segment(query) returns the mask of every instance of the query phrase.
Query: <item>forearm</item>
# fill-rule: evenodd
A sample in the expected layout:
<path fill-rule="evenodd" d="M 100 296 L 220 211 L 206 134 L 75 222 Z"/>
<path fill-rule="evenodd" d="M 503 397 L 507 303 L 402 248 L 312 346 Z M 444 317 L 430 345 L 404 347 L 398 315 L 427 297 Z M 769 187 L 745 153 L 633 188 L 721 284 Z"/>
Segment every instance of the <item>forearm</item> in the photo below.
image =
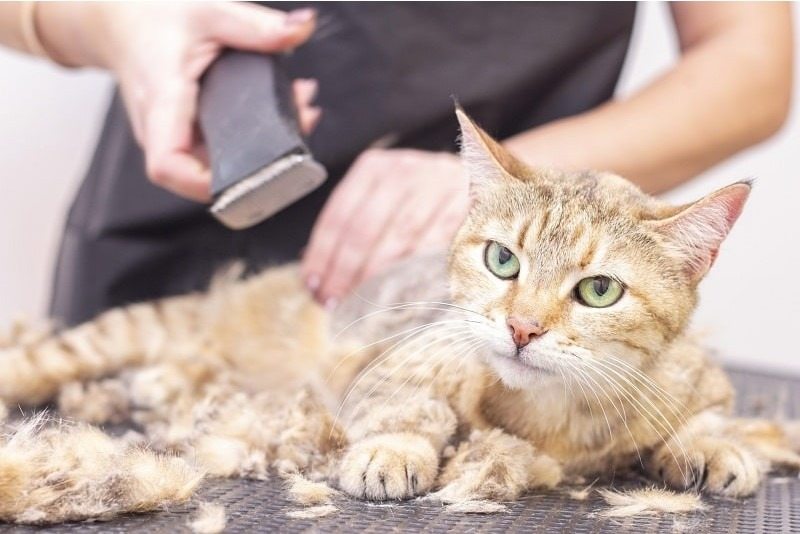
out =
<path fill-rule="evenodd" d="M 555 122 L 508 139 L 506 145 L 531 164 L 577 169 L 588 168 L 612 171 L 632 179 L 648 192 L 661 192 L 677 185 L 740 150 L 769 136 L 780 127 L 788 111 L 791 81 L 791 30 L 789 8 L 783 5 L 773 4 L 766 6 L 747 6 L 736 13 L 736 21 L 725 20 L 712 32 L 693 32 L 691 24 L 681 20 L 683 7 L 674 8 L 676 20 L 682 28 L 681 41 L 685 52 L 679 64 L 671 71 L 626 100 L 613 101 L 587 113 Z"/>
<path fill-rule="evenodd" d="M 29 54 L 45 56 L 65 66 L 87 66 L 108 67 L 101 51 L 106 47 L 96 44 L 96 29 L 102 22 L 102 5 L 83 2 L 60 3 L 56 2 L 43 2 L 27 4 L 23 2 L 0 3 L 0 44 Z M 42 49 L 37 51 L 36 41 Z"/>
<path fill-rule="evenodd" d="M 30 52 L 25 41 L 23 26 L 24 7 L 22 2 L 9 2 L 7 3 L 0 3 L 0 44 L 24 52 Z"/>

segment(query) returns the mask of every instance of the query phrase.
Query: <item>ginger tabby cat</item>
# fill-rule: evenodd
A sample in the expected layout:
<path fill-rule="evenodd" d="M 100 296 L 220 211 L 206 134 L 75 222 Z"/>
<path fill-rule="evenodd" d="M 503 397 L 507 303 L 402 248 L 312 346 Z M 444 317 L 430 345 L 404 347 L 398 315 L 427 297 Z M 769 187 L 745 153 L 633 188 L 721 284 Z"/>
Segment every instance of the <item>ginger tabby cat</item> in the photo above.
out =
<path fill-rule="evenodd" d="M 472 206 L 445 259 L 438 255 L 414 257 L 367 284 L 329 316 L 303 289 L 296 266 L 275 267 L 253 277 L 219 282 L 208 292 L 110 310 L 87 324 L 44 338 L 0 349 L 0 397 L 7 403 L 35 404 L 52 399 L 70 382 L 88 382 L 119 373 L 129 397 L 117 403 L 148 415 L 137 419 L 153 446 L 193 458 L 212 474 L 249 476 L 288 441 L 255 431 L 270 422 L 272 401 L 263 396 L 309 384 L 324 402 L 308 405 L 330 413 L 310 440 L 295 438 L 300 447 L 321 446 L 336 459 L 322 476 L 353 497 L 378 500 L 407 498 L 432 492 L 443 501 L 513 498 L 535 487 L 552 487 L 563 480 L 641 465 L 651 477 L 677 489 L 700 489 L 717 495 L 742 496 L 752 493 L 772 464 L 800 465 L 787 426 L 729 416 L 733 394 L 730 382 L 686 330 L 697 301 L 697 288 L 742 209 L 752 186 L 737 182 L 691 204 L 674 207 L 652 198 L 624 179 L 611 174 L 533 169 L 516 160 L 458 109 L 462 133 L 462 157 L 471 181 Z M 316 456 L 285 451 L 293 460 L 280 462 L 279 471 L 303 470 Z M 242 451 L 242 460 L 203 452 L 221 442 Z M 211 397 L 219 404 L 197 416 L 196 405 Z M 107 416 L 83 416 L 97 423 Z M 211 432 L 225 440 L 207 440 Z"/>

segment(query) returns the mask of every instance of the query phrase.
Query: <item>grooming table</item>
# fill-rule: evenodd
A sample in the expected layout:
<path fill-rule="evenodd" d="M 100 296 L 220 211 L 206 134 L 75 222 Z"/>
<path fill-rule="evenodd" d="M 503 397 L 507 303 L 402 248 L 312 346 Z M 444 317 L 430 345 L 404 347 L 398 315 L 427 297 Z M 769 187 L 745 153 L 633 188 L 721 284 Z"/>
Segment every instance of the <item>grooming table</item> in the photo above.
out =
<path fill-rule="evenodd" d="M 441 505 L 429 502 L 415 501 L 405 503 L 379 504 L 342 500 L 336 503 L 340 511 L 319 519 L 290 519 L 286 513 L 302 508 L 286 499 L 279 481 L 217 480 L 207 481 L 191 503 L 156 513 L 124 516 L 109 522 L 77 523 L 52 527 L 48 529 L 1 525 L 1 532 L 30 532 L 41 530 L 56 532 L 122 532 L 175 533 L 188 532 L 187 519 L 194 513 L 198 501 L 208 501 L 225 505 L 228 521 L 225 532 L 407 532 L 573 532 L 580 533 L 634 531 L 638 534 L 663 532 L 800 532 L 800 480 L 795 473 L 776 473 L 768 478 L 754 497 L 736 501 L 703 497 L 709 506 L 706 511 L 683 515 L 640 516 L 622 519 L 595 518 L 594 513 L 608 508 L 595 493 L 584 501 L 573 500 L 557 491 L 531 495 L 508 505 L 509 512 L 486 515 L 447 512 Z M 800 379 L 731 369 L 730 373 L 738 393 L 737 412 L 742 415 L 769 417 L 800 417 Z"/>

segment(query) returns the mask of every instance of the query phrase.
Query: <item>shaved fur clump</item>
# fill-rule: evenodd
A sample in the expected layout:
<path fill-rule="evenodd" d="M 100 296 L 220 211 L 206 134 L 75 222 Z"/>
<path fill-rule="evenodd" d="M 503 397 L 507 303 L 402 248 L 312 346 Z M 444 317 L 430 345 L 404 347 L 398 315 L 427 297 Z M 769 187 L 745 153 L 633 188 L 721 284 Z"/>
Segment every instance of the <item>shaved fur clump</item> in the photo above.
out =
<path fill-rule="evenodd" d="M 337 512 L 338 508 L 333 505 L 321 505 L 317 506 L 313 506 L 303 509 L 286 512 L 288 517 L 294 519 L 315 519 L 322 518 Z"/>
<path fill-rule="evenodd" d="M 223 272 L 207 291 L 112 309 L 79 326 L 62 330 L 15 325 L 0 341 L 0 400 L 10 409 L 56 401 L 63 416 L 91 424 L 126 423 L 137 429 L 123 438 L 111 438 L 87 424 L 43 425 L 40 418 L 9 429 L 0 453 L 0 519 L 26 523 L 50 523 L 148 510 L 189 498 L 203 474 L 208 477 L 282 478 L 292 501 L 304 507 L 288 516 L 307 519 L 335 513 L 338 495 L 379 502 L 426 496 L 449 505 L 452 513 L 490 513 L 526 492 L 637 469 L 669 489 L 737 498 L 752 494 L 773 466 L 800 467 L 800 432 L 797 422 L 732 418 L 734 391 L 727 377 L 688 327 L 704 279 L 752 190 L 749 182 L 734 183 L 690 204 L 674 206 L 647 195 L 625 179 L 610 173 L 531 168 L 509 153 L 459 110 L 463 159 L 470 182 L 471 207 L 448 252 L 415 256 L 372 279 L 332 312 L 318 305 L 303 285 L 297 265 L 278 266 L 246 277 L 237 265 Z M 611 515 L 676 512 L 700 506 L 695 493 L 643 492 L 603 495 L 615 508 Z"/>
<path fill-rule="evenodd" d="M 224 532 L 227 522 L 227 516 L 224 506 L 212 503 L 200 502 L 197 511 L 194 516 L 187 524 L 194 534 L 217 534 Z"/>
<path fill-rule="evenodd" d="M 191 496 L 202 476 L 199 471 L 180 458 L 127 446 L 124 442 L 112 438 L 95 428 L 80 424 L 70 425 L 48 421 L 45 416 L 41 415 L 28 420 L 4 436 L 0 445 L 0 517 L 3 521 L 30 524 L 42 524 L 91 519 L 106 519 L 121 513 L 150 511 L 169 504 L 183 502 Z"/>
<path fill-rule="evenodd" d="M 446 507 L 446 511 L 454 513 L 483 514 L 494 514 L 508 511 L 508 508 L 504 505 L 495 501 L 481 500 L 466 500 L 451 504 Z"/>
<path fill-rule="evenodd" d="M 296 503 L 307 506 L 327 504 L 331 504 L 333 498 L 340 493 L 325 482 L 314 482 L 298 474 L 287 477 L 288 487 L 288 495 Z"/>
<path fill-rule="evenodd" d="M 706 509 L 698 494 L 690 492 L 677 493 L 669 490 L 654 488 L 644 488 L 624 491 L 598 490 L 601 496 L 610 507 L 600 512 L 600 516 L 608 518 L 620 518 L 638 515 L 649 515 L 665 513 L 670 514 L 683 514 L 696 511 L 701 511 Z"/>
<path fill-rule="evenodd" d="M 60 390 L 57 401 L 59 413 L 63 416 L 90 423 L 100 424 L 105 423 L 121 423 L 128 420 L 130 416 L 129 412 L 130 408 L 129 395 L 124 383 L 117 379 L 105 379 L 100 381 L 87 383 L 75 382 L 64 385 Z"/>

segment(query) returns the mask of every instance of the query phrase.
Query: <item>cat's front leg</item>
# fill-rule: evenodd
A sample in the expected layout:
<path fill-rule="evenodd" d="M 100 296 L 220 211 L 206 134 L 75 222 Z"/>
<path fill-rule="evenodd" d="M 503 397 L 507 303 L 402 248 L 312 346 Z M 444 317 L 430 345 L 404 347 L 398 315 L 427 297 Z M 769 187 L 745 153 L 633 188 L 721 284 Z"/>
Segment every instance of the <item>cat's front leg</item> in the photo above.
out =
<path fill-rule="evenodd" d="M 500 429 L 473 431 L 468 441 L 461 443 L 453 458 L 449 460 L 443 471 L 437 484 L 440 488 L 433 496 L 445 502 L 458 502 L 466 500 L 486 499 L 495 500 L 511 500 L 520 496 L 523 492 L 535 488 L 552 488 L 560 482 L 563 476 L 561 467 L 554 459 L 537 451 L 531 443 L 509 434 Z"/>
<path fill-rule="evenodd" d="M 369 399 L 361 411 L 362 415 L 348 424 L 348 436 L 352 444 L 343 456 L 339 469 L 339 485 L 342 490 L 355 497 L 376 500 L 403 499 L 426 493 L 432 488 L 438 474 L 441 451 L 456 429 L 456 416 L 444 401 L 416 394 L 390 399 L 379 396 Z"/>
<path fill-rule="evenodd" d="M 694 417 L 677 433 L 654 450 L 648 462 L 648 471 L 651 476 L 664 482 L 674 488 L 682 490 L 694 488 L 711 494 L 732 497 L 742 497 L 754 493 L 768 468 L 767 463 L 734 431 L 725 417 L 715 412 L 705 412 Z"/>

